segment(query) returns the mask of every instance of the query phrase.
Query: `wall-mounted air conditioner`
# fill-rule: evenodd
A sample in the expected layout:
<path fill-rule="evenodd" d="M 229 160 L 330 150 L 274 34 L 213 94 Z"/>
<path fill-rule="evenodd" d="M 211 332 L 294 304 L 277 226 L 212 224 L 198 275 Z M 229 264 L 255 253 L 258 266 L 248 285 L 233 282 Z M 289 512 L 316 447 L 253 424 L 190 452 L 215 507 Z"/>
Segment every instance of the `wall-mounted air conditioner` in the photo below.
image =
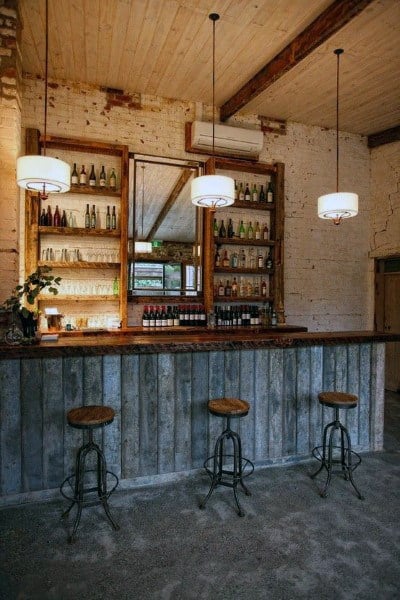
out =
<path fill-rule="evenodd" d="M 253 130 L 219 124 L 215 124 L 215 154 L 225 156 L 235 156 L 252 159 L 257 159 L 263 147 L 263 133 L 258 130 Z M 189 152 L 196 152 L 212 154 L 212 123 L 208 122 L 195 121 L 186 125 L 186 140 L 185 149 Z"/>

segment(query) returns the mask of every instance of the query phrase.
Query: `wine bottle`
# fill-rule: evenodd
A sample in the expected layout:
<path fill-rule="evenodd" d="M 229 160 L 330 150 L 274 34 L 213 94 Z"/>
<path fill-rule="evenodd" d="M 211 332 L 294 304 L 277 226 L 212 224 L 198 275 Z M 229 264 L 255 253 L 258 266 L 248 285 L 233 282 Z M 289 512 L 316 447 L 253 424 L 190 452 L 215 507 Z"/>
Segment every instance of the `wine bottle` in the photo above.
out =
<path fill-rule="evenodd" d="M 116 176 L 115 171 L 116 170 L 112 169 L 109 180 L 109 186 L 112 191 L 115 191 L 116 189 Z"/>
<path fill-rule="evenodd" d="M 225 267 L 229 267 L 230 263 L 227 250 L 225 250 L 222 262 L 222 266 Z"/>
<path fill-rule="evenodd" d="M 227 280 L 225 288 L 225 296 L 227 297 L 231 297 L 232 295 L 232 287 L 230 283 L 230 280 Z"/>
<path fill-rule="evenodd" d="M 219 237 L 224 238 L 226 237 L 226 229 L 224 224 L 224 220 L 222 220 L 221 223 L 219 231 Z"/>
<path fill-rule="evenodd" d="M 273 182 L 269 181 L 266 195 L 267 203 L 273 203 L 274 201 L 274 194 L 273 190 L 272 183 Z"/>
<path fill-rule="evenodd" d="M 255 238 L 256 240 L 260 240 L 261 236 L 261 232 L 259 224 L 259 222 L 256 222 L 255 231 L 254 230 Z"/>
<path fill-rule="evenodd" d="M 115 230 L 117 225 L 116 222 L 116 210 L 114 205 L 112 209 L 111 224 L 111 229 L 114 230 Z"/>
<path fill-rule="evenodd" d="M 243 183 L 241 181 L 240 184 L 239 188 L 238 197 L 239 201 L 243 202 L 245 197 L 245 195 L 243 187 Z"/>
<path fill-rule="evenodd" d="M 39 225 L 43 226 L 47 225 L 47 221 L 46 212 L 44 208 L 42 208 L 42 212 L 40 216 L 39 223 Z"/>
<path fill-rule="evenodd" d="M 222 280 L 220 280 L 218 288 L 218 296 L 224 296 L 225 294 L 225 288 L 223 284 Z"/>
<path fill-rule="evenodd" d="M 228 238 L 233 238 L 234 236 L 234 230 L 232 222 L 232 220 L 230 217 L 227 230 L 227 234 Z"/>
<path fill-rule="evenodd" d="M 106 221 L 106 228 L 107 230 L 111 230 L 111 221 L 110 206 L 107 206 Z"/>
<path fill-rule="evenodd" d="M 251 196 L 250 192 L 249 185 L 250 184 L 246 183 L 246 186 L 244 194 L 244 199 L 245 201 L 249 201 L 251 200 Z"/>
<path fill-rule="evenodd" d="M 264 203 L 266 202 L 266 198 L 264 190 L 264 186 L 262 184 L 261 186 L 259 196 L 259 201 L 260 203 Z"/>
<path fill-rule="evenodd" d="M 235 179 L 234 184 L 234 197 L 235 201 L 239 199 L 239 192 L 237 182 Z"/>
<path fill-rule="evenodd" d="M 219 250 L 217 249 L 215 254 L 215 258 L 214 261 L 215 267 L 220 267 L 221 265 L 221 259 Z"/>
<path fill-rule="evenodd" d="M 243 222 L 243 220 L 240 221 L 239 234 L 239 238 L 241 239 L 245 239 L 245 228 Z"/>
<path fill-rule="evenodd" d="M 260 250 L 257 260 L 258 268 L 261 269 L 264 267 L 264 259 L 262 254 Z"/>
<path fill-rule="evenodd" d="M 83 186 L 86 185 L 87 181 L 85 166 L 83 164 L 82 167 L 79 178 L 79 184 Z"/>
<path fill-rule="evenodd" d="M 96 227 L 96 212 L 95 205 L 93 205 L 92 208 L 90 216 L 90 228 L 95 229 Z"/>
<path fill-rule="evenodd" d="M 73 169 L 71 175 L 71 185 L 74 186 L 78 185 L 79 183 L 79 178 L 77 170 L 76 163 L 73 164 Z"/>
<path fill-rule="evenodd" d="M 105 187 L 106 185 L 106 173 L 103 164 L 99 177 L 99 186 L 101 187 Z"/>
<path fill-rule="evenodd" d="M 56 205 L 56 206 L 53 219 L 53 224 L 55 227 L 59 227 L 60 225 L 61 217 L 59 211 L 58 205 Z"/>
<path fill-rule="evenodd" d="M 233 278 L 232 287 L 232 295 L 233 297 L 237 297 L 238 293 L 238 286 L 237 282 L 236 277 Z"/>
<path fill-rule="evenodd" d="M 218 222 L 217 224 L 217 219 L 214 218 L 213 227 L 213 233 L 214 237 L 218 237 L 219 233 Z"/>
<path fill-rule="evenodd" d="M 268 228 L 267 224 L 265 224 L 263 230 L 263 241 L 268 240 L 269 231 Z"/>
<path fill-rule="evenodd" d="M 96 176 L 94 166 L 94 164 L 91 165 L 91 170 L 89 176 L 89 186 L 91 187 L 95 187 L 96 185 Z"/>
<path fill-rule="evenodd" d="M 67 225 L 67 219 L 66 212 L 64 209 L 63 211 L 60 222 L 61 227 L 66 227 Z"/>
<path fill-rule="evenodd" d="M 261 284 L 261 295 L 264 297 L 268 296 L 267 295 L 267 285 L 265 280 L 264 278 Z"/>
<path fill-rule="evenodd" d="M 251 221 L 250 220 L 247 230 L 247 238 L 250 240 L 254 238 L 254 232 Z"/>
<path fill-rule="evenodd" d="M 147 306 L 145 306 L 143 311 L 142 320 L 142 326 L 145 327 L 149 327 L 149 311 Z"/>
<path fill-rule="evenodd" d="M 85 228 L 90 228 L 91 222 L 91 220 L 89 208 L 89 204 L 86 205 L 85 220 Z"/>
<path fill-rule="evenodd" d="M 252 198 L 251 198 L 253 202 L 258 202 L 258 194 L 256 185 L 254 182 L 252 190 Z"/>
<path fill-rule="evenodd" d="M 53 224 L 53 218 L 51 210 L 51 206 L 49 205 L 48 205 L 46 217 L 46 225 L 48 226 L 52 226 Z"/>

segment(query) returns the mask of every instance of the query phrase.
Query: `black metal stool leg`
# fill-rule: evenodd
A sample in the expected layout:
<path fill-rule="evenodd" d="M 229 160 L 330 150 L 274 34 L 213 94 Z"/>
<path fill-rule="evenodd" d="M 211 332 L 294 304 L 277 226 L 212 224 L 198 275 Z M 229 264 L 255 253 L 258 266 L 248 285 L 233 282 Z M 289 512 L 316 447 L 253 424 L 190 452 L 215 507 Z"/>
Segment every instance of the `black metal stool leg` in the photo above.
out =
<path fill-rule="evenodd" d="M 342 425 L 341 428 L 344 433 L 346 437 L 347 443 L 347 451 L 346 472 L 348 477 L 359 499 L 363 501 L 364 497 L 358 489 L 354 481 L 352 473 L 353 472 L 352 457 L 351 440 L 347 428 Z"/>
<path fill-rule="evenodd" d="M 112 526 L 115 530 L 119 530 L 119 526 L 114 520 L 111 514 L 110 509 L 108 504 L 107 481 L 107 472 L 106 461 L 103 453 L 98 445 L 94 444 L 97 455 L 97 492 L 103 507 L 108 518 Z"/>
<path fill-rule="evenodd" d="M 232 487 L 233 487 L 234 496 L 238 510 L 238 515 L 242 517 L 244 513 L 239 502 L 237 491 L 237 484 L 241 479 L 239 461 L 239 447 L 238 438 L 237 434 L 233 436 L 233 431 L 230 436 L 233 446 L 233 458 L 234 460 L 232 477 L 233 475 L 233 483 Z"/>

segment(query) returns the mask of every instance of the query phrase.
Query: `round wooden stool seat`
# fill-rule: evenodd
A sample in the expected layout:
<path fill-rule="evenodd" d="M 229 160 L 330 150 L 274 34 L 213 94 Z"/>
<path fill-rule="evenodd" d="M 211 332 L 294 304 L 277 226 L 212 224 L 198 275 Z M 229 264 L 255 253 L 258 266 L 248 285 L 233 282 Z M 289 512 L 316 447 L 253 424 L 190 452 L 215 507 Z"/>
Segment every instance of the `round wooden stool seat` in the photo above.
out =
<path fill-rule="evenodd" d="M 81 428 L 94 428 L 103 426 L 109 424 L 114 420 L 115 412 L 111 407 L 94 405 L 92 406 L 87 406 L 71 409 L 67 414 L 67 421 L 72 427 Z"/>
<path fill-rule="evenodd" d="M 342 409 L 350 409 L 356 407 L 358 402 L 358 397 L 352 394 L 341 392 L 322 392 L 318 394 L 319 402 L 325 406 Z"/>
<path fill-rule="evenodd" d="M 216 416 L 229 417 L 235 417 L 246 416 L 250 408 L 249 402 L 236 398 L 220 398 L 208 401 L 208 409 L 210 413 Z"/>

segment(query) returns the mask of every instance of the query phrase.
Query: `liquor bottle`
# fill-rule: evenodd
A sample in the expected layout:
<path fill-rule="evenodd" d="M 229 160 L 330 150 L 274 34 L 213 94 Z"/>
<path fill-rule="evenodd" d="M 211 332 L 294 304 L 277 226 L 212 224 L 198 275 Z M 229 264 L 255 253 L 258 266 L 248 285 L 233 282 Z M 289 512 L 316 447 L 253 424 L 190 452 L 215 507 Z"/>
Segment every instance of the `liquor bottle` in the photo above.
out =
<path fill-rule="evenodd" d="M 111 221 L 110 206 L 107 206 L 106 221 L 106 228 L 107 230 L 111 230 Z"/>
<path fill-rule="evenodd" d="M 240 184 L 239 188 L 238 197 L 239 201 L 243 202 L 244 200 L 245 195 L 243 187 L 243 183 L 241 181 Z"/>
<path fill-rule="evenodd" d="M 225 294 L 225 288 L 223 284 L 222 280 L 220 280 L 218 288 L 218 296 L 224 296 Z"/>
<path fill-rule="evenodd" d="M 261 252 L 261 250 L 258 255 L 257 261 L 257 265 L 259 269 L 262 269 L 264 266 L 264 258 Z"/>
<path fill-rule="evenodd" d="M 106 185 L 106 173 L 103 165 L 99 176 L 99 186 L 101 187 L 105 187 Z"/>
<path fill-rule="evenodd" d="M 173 317 L 173 326 L 179 326 L 179 315 L 178 308 L 176 307 L 174 308 Z"/>
<path fill-rule="evenodd" d="M 91 220 L 89 208 L 89 204 L 86 205 L 85 220 L 85 228 L 90 228 L 91 222 Z"/>
<path fill-rule="evenodd" d="M 266 258 L 266 269 L 268 270 L 272 270 L 273 266 L 272 256 L 271 255 L 271 251 L 267 251 Z"/>
<path fill-rule="evenodd" d="M 91 170 L 89 176 L 89 186 L 91 187 L 95 187 L 96 185 L 96 176 L 94 166 L 94 164 L 91 165 Z"/>
<path fill-rule="evenodd" d="M 226 229 L 224 224 L 224 220 L 222 220 L 221 223 L 219 231 L 219 237 L 224 238 L 226 237 Z"/>
<path fill-rule="evenodd" d="M 142 320 L 142 326 L 145 327 L 149 327 L 150 324 L 149 319 L 149 311 L 147 306 L 145 306 L 143 311 Z"/>
<path fill-rule="evenodd" d="M 174 323 L 174 319 L 173 315 L 172 308 L 171 306 L 167 306 L 167 325 L 168 327 L 172 327 Z"/>
<path fill-rule="evenodd" d="M 241 239 L 245 239 L 245 228 L 242 220 L 240 221 L 239 234 L 239 238 Z"/>
<path fill-rule="evenodd" d="M 234 236 L 234 230 L 232 222 L 232 220 L 230 217 L 227 230 L 227 234 L 228 238 L 233 238 Z"/>
<path fill-rule="evenodd" d="M 48 206 L 46 216 L 46 225 L 48 226 L 52 226 L 53 224 L 53 218 L 51 210 L 51 206 L 49 204 Z"/>
<path fill-rule="evenodd" d="M 222 262 L 222 266 L 225 267 L 229 267 L 230 263 L 227 250 L 225 250 Z"/>
<path fill-rule="evenodd" d="M 75 224 L 74 223 L 74 217 L 72 211 L 70 211 L 68 219 L 68 226 L 72 228 Z"/>
<path fill-rule="evenodd" d="M 264 203 L 266 202 L 266 198 L 264 190 L 264 186 L 262 184 L 261 187 L 259 195 L 259 201 L 260 203 Z"/>
<path fill-rule="evenodd" d="M 231 255 L 230 266 L 235 269 L 238 268 L 238 256 L 237 252 L 233 252 Z"/>
<path fill-rule="evenodd" d="M 253 185 L 252 192 L 252 198 L 251 198 L 253 202 L 258 202 L 259 199 L 257 189 L 255 182 Z"/>
<path fill-rule="evenodd" d="M 85 167 L 83 164 L 82 167 L 79 178 L 79 184 L 83 186 L 84 185 L 86 185 L 87 181 L 87 179 Z"/>
<path fill-rule="evenodd" d="M 236 202 L 239 198 L 239 192 L 238 187 L 236 179 L 234 182 L 234 199 Z"/>
<path fill-rule="evenodd" d="M 218 237 L 219 233 L 218 222 L 217 224 L 217 219 L 214 218 L 213 227 L 213 235 L 214 237 Z"/>
<path fill-rule="evenodd" d="M 157 327 L 161 327 L 162 322 L 161 321 L 161 307 L 157 306 L 155 312 L 155 326 Z"/>
<path fill-rule="evenodd" d="M 90 216 L 90 228 L 95 229 L 96 227 L 96 212 L 95 205 L 93 205 L 92 208 Z"/>
<path fill-rule="evenodd" d="M 78 185 L 79 183 L 79 176 L 77 170 L 76 163 L 73 164 L 73 169 L 71 175 L 71 185 L 74 186 Z"/>
<path fill-rule="evenodd" d="M 221 258 L 220 253 L 218 247 L 215 254 L 214 263 L 215 267 L 220 267 L 221 265 Z"/>
<path fill-rule="evenodd" d="M 59 227 L 60 225 L 61 217 L 59 211 L 58 205 L 56 205 L 56 206 L 53 219 L 53 224 L 55 227 Z"/>
<path fill-rule="evenodd" d="M 163 306 L 161 312 L 161 325 L 162 327 L 166 327 L 168 325 L 168 321 L 166 311 L 165 306 Z"/>
<path fill-rule="evenodd" d="M 275 311 L 273 309 L 271 313 L 271 318 L 270 325 L 273 327 L 277 326 L 277 316 Z"/>
<path fill-rule="evenodd" d="M 240 268 L 246 268 L 246 255 L 244 249 L 241 249 L 239 261 L 240 265 Z"/>
<path fill-rule="evenodd" d="M 116 189 L 116 176 L 115 171 L 116 170 L 112 169 L 109 180 L 109 186 L 112 191 L 115 191 Z"/>
<path fill-rule="evenodd" d="M 46 212 L 44 208 L 42 208 L 42 213 L 41 213 L 39 221 L 39 225 L 43 226 L 47 225 L 47 219 Z"/>
<path fill-rule="evenodd" d="M 249 201 L 251 200 L 251 196 L 249 186 L 247 182 L 244 194 L 244 199 L 245 201 Z"/>
<path fill-rule="evenodd" d="M 155 327 L 156 323 L 156 318 L 155 311 L 153 306 L 150 306 L 149 315 L 149 326 L 151 327 Z"/>
<path fill-rule="evenodd" d="M 236 277 L 233 278 L 232 287 L 232 295 L 233 297 L 237 297 L 238 295 L 238 286 L 237 282 Z"/>
<path fill-rule="evenodd" d="M 274 201 L 274 194 L 273 190 L 272 183 L 273 182 L 269 181 L 266 195 L 267 203 L 273 203 Z"/>
<path fill-rule="evenodd" d="M 253 290 L 254 296 L 259 296 L 260 294 L 260 283 L 258 278 L 256 278 L 254 282 Z"/>
<path fill-rule="evenodd" d="M 227 280 L 225 288 L 225 296 L 227 297 L 231 297 L 232 295 L 232 287 L 229 280 Z"/>
<path fill-rule="evenodd" d="M 262 297 L 266 297 L 267 295 L 267 286 L 266 281 L 267 280 L 263 279 L 261 285 L 261 295 Z"/>
<path fill-rule="evenodd" d="M 114 205 L 112 209 L 111 224 L 111 229 L 115 230 L 116 228 L 116 210 Z"/>
<path fill-rule="evenodd" d="M 260 240 L 261 236 L 261 232 L 259 224 L 259 222 L 256 222 L 255 231 L 254 230 L 255 238 L 256 240 Z"/>
<path fill-rule="evenodd" d="M 267 224 L 265 224 L 263 230 L 263 239 L 264 241 L 268 240 L 269 232 Z"/>
<path fill-rule="evenodd" d="M 63 211 L 60 222 L 60 226 L 62 227 L 66 227 L 67 225 L 67 219 L 66 212 L 64 209 Z"/>
<path fill-rule="evenodd" d="M 254 232 L 251 221 L 250 220 L 247 230 L 247 239 L 251 240 L 252 239 L 254 238 Z"/>

